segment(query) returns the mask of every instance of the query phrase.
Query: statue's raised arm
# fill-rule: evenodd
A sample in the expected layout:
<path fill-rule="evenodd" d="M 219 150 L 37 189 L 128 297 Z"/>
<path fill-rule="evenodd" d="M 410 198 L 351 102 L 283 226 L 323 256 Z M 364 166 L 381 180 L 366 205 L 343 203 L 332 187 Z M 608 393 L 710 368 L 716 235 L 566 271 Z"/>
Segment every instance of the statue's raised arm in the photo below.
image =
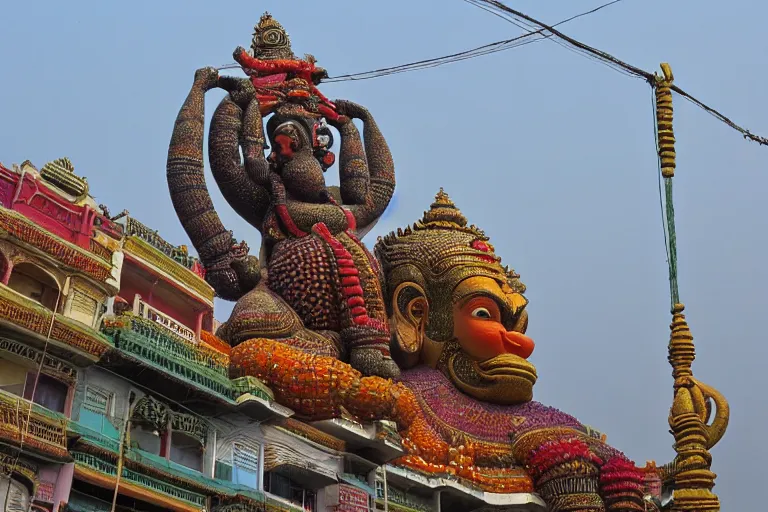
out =
<path fill-rule="evenodd" d="M 394 193 L 395 183 L 394 162 L 388 145 L 371 113 L 364 107 L 346 100 L 336 100 L 336 111 L 345 118 L 334 123 L 341 134 L 340 163 L 340 191 L 343 204 L 351 210 L 357 223 L 357 230 L 363 231 L 377 220 L 385 211 Z M 360 119 L 363 123 L 364 145 L 359 132 L 352 119 Z"/>

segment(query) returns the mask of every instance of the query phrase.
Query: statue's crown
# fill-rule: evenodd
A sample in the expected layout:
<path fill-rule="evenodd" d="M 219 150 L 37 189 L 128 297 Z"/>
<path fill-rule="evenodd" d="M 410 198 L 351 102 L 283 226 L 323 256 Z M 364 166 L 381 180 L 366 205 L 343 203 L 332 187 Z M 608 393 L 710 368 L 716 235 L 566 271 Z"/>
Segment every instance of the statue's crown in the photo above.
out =
<path fill-rule="evenodd" d="M 291 49 L 290 40 L 289 36 L 284 27 L 267 12 L 265 12 L 260 19 L 258 24 L 254 26 L 254 31 L 251 48 L 255 58 L 266 60 L 285 59 L 296 59 Z"/>
<path fill-rule="evenodd" d="M 410 241 L 423 240 L 431 233 L 440 238 L 442 244 L 452 239 L 454 244 L 466 244 L 474 250 L 477 257 L 496 268 L 499 275 L 504 275 L 512 288 L 521 293 L 525 292 L 525 287 L 519 280 L 520 276 L 508 267 L 502 266 L 500 260 L 495 254 L 495 249 L 484 232 L 475 225 L 469 225 L 466 218 L 453 202 L 445 191 L 441 187 L 428 211 L 424 212 L 421 220 L 404 229 L 400 228 L 379 240 L 382 256 L 387 246 L 393 246 Z M 465 257 L 460 257 L 460 261 L 466 262 Z"/>

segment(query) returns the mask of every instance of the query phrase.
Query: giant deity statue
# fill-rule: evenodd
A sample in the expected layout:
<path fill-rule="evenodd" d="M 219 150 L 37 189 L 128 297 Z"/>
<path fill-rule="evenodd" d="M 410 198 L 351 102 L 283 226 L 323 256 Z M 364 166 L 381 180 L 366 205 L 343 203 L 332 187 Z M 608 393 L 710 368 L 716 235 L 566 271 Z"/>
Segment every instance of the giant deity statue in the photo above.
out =
<path fill-rule="evenodd" d="M 316 70 L 313 58 L 298 61 L 292 54 L 287 33 L 271 16 L 265 15 L 257 26 L 252 46 L 253 58 L 239 48 L 234 54 L 248 67 L 249 79 L 222 77 L 212 68 L 198 70 L 191 90 L 177 118 L 168 154 L 167 177 L 174 206 L 207 271 L 206 278 L 221 298 L 238 301 L 230 320 L 220 332 L 232 345 L 251 337 L 270 337 L 295 346 L 345 360 L 364 373 L 392 377 L 400 372 L 389 353 L 390 336 L 377 263 L 359 239 L 377 220 L 388 205 L 395 187 L 394 168 L 389 148 L 372 115 L 363 107 L 345 100 L 332 103 L 319 94 L 313 82 L 324 74 Z M 213 207 L 203 175 L 204 93 L 215 86 L 229 91 L 213 114 L 209 136 L 209 154 L 212 173 L 224 197 L 236 212 L 262 233 L 261 260 L 248 255 L 247 245 L 235 241 L 223 225 Z M 340 188 L 327 187 L 323 174 L 336 158 L 328 149 L 333 140 L 326 120 L 340 131 Z M 265 131 L 263 116 L 272 114 L 265 126 L 272 152 L 265 158 Z M 352 119 L 363 121 L 363 140 Z M 264 280 L 261 267 L 269 267 Z"/>
<path fill-rule="evenodd" d="M 713 480 L 708 451 L 722 436 L 728 423 L 728 405 L 718 392 L 694 380 L 689 368 L 693 358 L 692 340 L 680 308 L 676 310 L 670 352 L 676 376 L 676 397 L 670 418 L 679 458 L 663 468 L 639 468 L 600 435 L 571 416 L 532 400 L 538 372 L 529 360 L 535 344 L 526 334 L 528 323 L 526 289 L 515 272 L 503 266 L 486 234 L 468 222 L 442 189 L 420 222 L 379 239 L 373 256 L 359 240 L 386 209 L 395 187 L 391 152 L 369 111 L 349 101 L 330 101 L 316 90 L 325 73 L 310 56 L 300 61 L 292 53 L 286 32 L 267 14 L 256 27 L 251 54 L 239 47 L 234 54 L 249 78 L 220 77 L 214 69 L 200 69 L 175 124 L 166 172 L 174 206 L 206 269 L 206 278 L 220 297 L 237 301 L 229 320 L 217 332 L 232 345 L 230 376 L 256 376 L 273 390 L 276 400 L 307 420 L 323 420 L 351 414 L 360 419 L 395 421 L 407 453 L 393 463 L 421 472 L 456 478 L 493 493 L 537 492 L 552 511 L 653 511 L 659 504 L 644 497 L 644 480 L 651 471 L 678 486 L 678 510 L 716 510 L 719 505 L 710 491 Z M 212 173 L 225 198 L 262 236 L 260 259 L 248 255 L 247 245 L 235 241 L 214 210 L 203 177 L 204 93 L 215 86 L 230 92 L 213 114 L 208 141 Z M 340 132 L 340 188 L 327 187 L 323 174 L 333 163 L 333 138 L 326 121 Z M 362 139 L 352 119 L 363 121 Z M 268 140 L 272 153 L 263 155 Z"/>
<path fill-rule="evenodd" d="M 366 377 L 340 361 L 323 356 L 307 354 L 269 339 L 251 339 L 236 346 L 231 353 L 232 376 L 252 375 L 261 379 L 273 390 L 277 399 L 305 418 L 316 420 L 337 417 L 345 410 L 364 420 L 389 419 L 396 422 L 408 454 L 394 462 L 414 470 L 439 475 L 452 475 L 492 493 L 537 492 L 552 510 L 608 511 L 642 511 L 651 505 L 643 500 L 645 472 L 604 442 L 604 438 L 569 415 L 531 400 L 537 376 L 535 366 L 527 360 L 533 350 L 533 341 L 525 335 L 528 321 L 524 286 L 515 272 L 503 267 L 487 237 L 476 227 L 467 225 L 466 219 L 442 190 L 421 222 L 380 239 L 375 249 L 383 270 L 386 304 L 394 336 L 393 353 L 404 370 L 396 381 Z"/>

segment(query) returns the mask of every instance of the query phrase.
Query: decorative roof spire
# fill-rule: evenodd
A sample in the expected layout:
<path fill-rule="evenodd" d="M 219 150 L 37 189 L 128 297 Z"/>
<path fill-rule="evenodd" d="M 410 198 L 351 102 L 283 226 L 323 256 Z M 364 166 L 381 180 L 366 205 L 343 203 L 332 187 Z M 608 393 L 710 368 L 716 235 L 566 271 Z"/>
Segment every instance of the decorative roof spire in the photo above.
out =
<path fill-rule="evenodd" d="M 255 58 L 265 60 L 287 59 L 292 60 L 296 58 L 292 51 L 290 41 L 289 35 L 280 23 L 272 17 L 271 13 L 265 12 L 260 19 L 259 23 L 254 27 L 254 31 L 251 48 Z"/>
<path fill-rule="evenodd" d="M 425 212 L 421 222 L 425 227 L 429 227 L 460 228 L 466 228 L 467 224 L 467 220 L 465 217 L 452 201 L 442 187 L 441 187 L 430 207 L 430 210 Z"/>

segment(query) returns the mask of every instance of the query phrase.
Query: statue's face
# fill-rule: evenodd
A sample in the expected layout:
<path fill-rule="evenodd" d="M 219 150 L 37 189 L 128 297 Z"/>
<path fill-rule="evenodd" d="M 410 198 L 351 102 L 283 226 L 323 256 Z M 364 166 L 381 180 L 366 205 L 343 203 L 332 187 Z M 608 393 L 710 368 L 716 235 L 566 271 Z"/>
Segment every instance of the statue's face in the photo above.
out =
<path fill-rule="evenodd" d="M 527 314 L 523 309 L 526 302 L 522 295 L 488 277 L 476 276 L 465 279 L 454 290 L 453 317 L 453 339 L 445 344 L 438 364 L 448 375 L 460 390 L 480 400 L 501 404 L 511 404 L 524 402 L 532 400 L 532 390 L 537 378 L 536 369 L 527 359 L 534 350 L 534 341 L 524 334 L 527 322 Z"/>
<path fill-rule="evenodd" d="M 502 287 L 493 279 L 483 276 L 465 279 L 456 289 L 457 299 L 453 307 L 454 335 L 462 349 L 472 360 L 485 361 L 504 354 L 513 354 L 526 360 L 534 350 L 534 341 L 521 332 L 515 324 L 525 303 L 522 296 Z"/>
<path fill-rule="evenodd" d="M 288 120 L 276 126 L 269 134 L 273 149 L 269 157 L 291 197 L 304 202 L 322 203 L 327 201 L 327 191 L 323 165 L 319 162 L 314 153 L 316 146 L 312 140 L 314 133 L 310 135 L 305 126 L 295 120 Z"/>

